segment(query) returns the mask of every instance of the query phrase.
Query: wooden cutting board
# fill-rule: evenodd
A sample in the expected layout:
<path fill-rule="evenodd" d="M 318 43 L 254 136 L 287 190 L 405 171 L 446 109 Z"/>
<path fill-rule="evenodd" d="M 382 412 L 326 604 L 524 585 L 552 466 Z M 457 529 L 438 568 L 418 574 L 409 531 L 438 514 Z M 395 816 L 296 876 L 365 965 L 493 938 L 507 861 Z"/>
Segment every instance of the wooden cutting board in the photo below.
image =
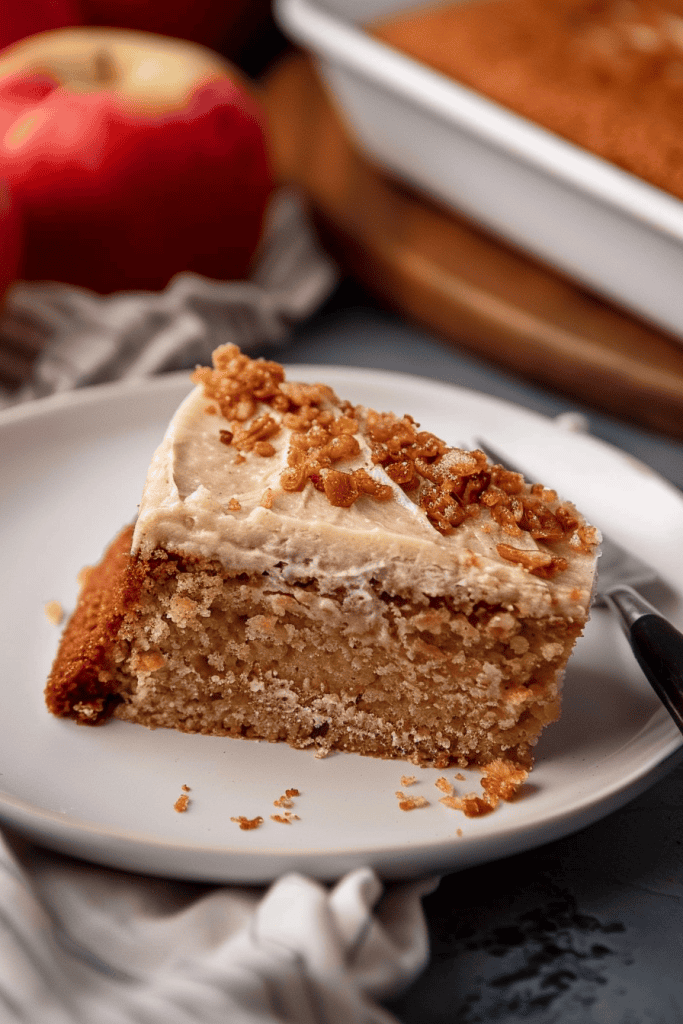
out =
<path fill-rule="evenodd" d="M 297 185 L 307 198 L 323 243 L 345 269 L 385 303 L 456 345 L 590 406 L 683 440 L 683 339 L 674 339 L 596 297 L 376 169 L 356 148 L 307 57 L 296 53 L 281 60 L 264 82 L 264 98 L 269 117 L 272 158 L 279 180 Z"/>

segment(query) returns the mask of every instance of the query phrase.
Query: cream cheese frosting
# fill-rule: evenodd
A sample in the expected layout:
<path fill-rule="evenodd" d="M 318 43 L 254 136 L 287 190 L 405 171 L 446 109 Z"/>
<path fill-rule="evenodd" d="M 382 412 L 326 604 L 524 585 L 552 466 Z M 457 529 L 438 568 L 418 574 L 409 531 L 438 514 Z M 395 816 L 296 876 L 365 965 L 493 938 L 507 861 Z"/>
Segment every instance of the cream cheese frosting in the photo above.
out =
<path fill-rule="evenodd" d="M 333 504 L 325 492 L 308 479 L 300 491 L 283 488 L 294 431 L 287 423 L 287 414 L 261 401 L 239 420 L 240 429 L 247 430 L 266 412 L 273 425 L 265 455 L 230 444 L 236 421 L 225 418 L 200 383 L 181 404 L 151 462 L 134 533 L 132 554 L 148 558 L 157 548 L 219 561 L 229 571 L 268 573 L 285 584 L 315 578 L 321 593 L 359 586 L 376 579 L 387 592 L 417 599 L 448 594 L 503 605 L 529 616 L 553 614 L 584 617 L 591 599 L 596 563 L 596 543 L 586 543 L 585 521 L 575 513 L 584 541 L 579 545 L 576 531 L 551 544 L 535 539 L 527 530 L 512 536 L 484 504 L 448 533 L 437 529 L 418 500 L 419 492 L 406 491 L 374 457 L 368 410 L 354 407 L 352 414 L 357 423 L 355 453 L 334 463 L 334 470 L 346 474 L 363 469 L 382 490 L 382 499 L 364 492 L 346 508 Z M 567 567 L 545 580 L 499 554 L 499 545 L 509 545 L 518 551 L 566 557 Z M 326 389 L 319 407 L 334 417 L 349 416 L 349 408 Z M 451 448 L 442 459 L 462 460 L 467 454 Z M 561 507 L 576 512 L 566 501 Z"/>

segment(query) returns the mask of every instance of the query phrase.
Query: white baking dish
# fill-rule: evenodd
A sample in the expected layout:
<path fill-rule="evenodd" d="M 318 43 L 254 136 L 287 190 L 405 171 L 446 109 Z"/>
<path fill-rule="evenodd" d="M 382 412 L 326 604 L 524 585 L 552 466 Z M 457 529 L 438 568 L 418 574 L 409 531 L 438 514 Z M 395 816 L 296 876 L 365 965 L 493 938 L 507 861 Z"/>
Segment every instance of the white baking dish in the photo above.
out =
<path fill-rule="evenodd" d="M 289 37 L 311 52 L 345 119 L 370 157 L 375 161 L 597 292 L 683 339 L 683 203 L 673 197 L 505 109 L 371 37 L 362 24 L 408 8 L 396 0 L 275 0 L 276 17 Z"/>

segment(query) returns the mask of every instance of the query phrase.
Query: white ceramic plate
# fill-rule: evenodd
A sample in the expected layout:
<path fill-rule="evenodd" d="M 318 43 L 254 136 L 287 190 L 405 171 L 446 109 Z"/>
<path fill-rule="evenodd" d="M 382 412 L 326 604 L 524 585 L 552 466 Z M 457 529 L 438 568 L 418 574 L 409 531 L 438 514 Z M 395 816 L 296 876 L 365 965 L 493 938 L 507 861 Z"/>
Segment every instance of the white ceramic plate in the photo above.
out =
<path fill-rule="evenodd" d="M 185 374 L 146 382 L 105 386 L 37 402 L 0 413 L 0 525 L 3 565 L 0 625 L 0 818 L 44 845 L 107 865 L 177 878 L 262 883 L 292 869 L 331 879 L 356 866 L 369 863 L 387 879 L 454 870 L 527 849 L 571 832 L 608 813 L 644 789 L 676 759 L 682 739 L 639 672 L 615 622 L 597 609 L 569 664 L 564 717 L 540 741 L 536 766 L 520 800 L 472 820 L 439 804 L 435 778 L 455 774 L 351 755 L 335 755 L 323 760 L 284 745 L 186 735 L 113 721 L 95 730 L 52 718 L 43 707 L 42 690 L 61 631 L 46 618 L 43 606 L 52 599 L 73 608 L 78 569 L 98 559 L 109 538 L 134 516 L 149 460 L 176 405 L 189 389 Z M 683 497 L 662 479 L 624 455 L 589 437 L 573 435 L 537 415 L 486 396 L 414 377 L 367 370 L 297 366 L 293 378 L 328 381 L 340 395 L 382 409 L 413 413 L 425 427 L 456 443 L 481 434 L 577 501 L 586 513 L 656 566 L 668 586 L 656 596 L 677 625 L 682 626 Z M 429 799 L 429 807 L 402 813 L 395 795 L 403 774 L 417 775 L 418 783 L 406 792 Z M 301 819 L 286 825 L 272 821 L 273 803 L 288 787 L 301 790 L 293 809 Z M 264 817 L 262 828 L 242 832 L 230 817 Z M 191 786 L 189 810 L 182 815 L 173 810 L 183 784 Z M 479 788 L 480 774 L 473 772 L 455 786 L 461 794 Z"/>

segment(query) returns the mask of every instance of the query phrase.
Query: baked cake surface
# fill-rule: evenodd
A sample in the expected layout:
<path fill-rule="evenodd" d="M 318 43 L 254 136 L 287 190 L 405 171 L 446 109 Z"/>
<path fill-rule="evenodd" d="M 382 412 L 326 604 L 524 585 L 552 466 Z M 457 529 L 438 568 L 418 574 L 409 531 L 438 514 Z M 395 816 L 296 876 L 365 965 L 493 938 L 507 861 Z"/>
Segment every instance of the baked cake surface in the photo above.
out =
<path fill-rule="evenodd" d="M 178 409 L 151 464 L 137 520 L 114 541 L 99 566 L 87 573 L 76 610 L 66 628 L 45 693 L 49 710 L 84 724 L 98 724 L 111 715 L 152 727 L 285 741 L 296 747 L 345 750 L 427 764 L 485 764 L 500 756 L 527 763 L 542 727 L 559 715 L 561 679 L 569 654 L 588 617 L 599 537 L 574 508 L 553 492 L 489 463 L 483 454 L 450 447 L 407 417 L 377 412 L 339 400 L 327 386 L 288 382 L 279 364 L 247 358 L 231 344 L 214 352 L 214 367 L 195 371 L 196 387 Z"/>
<path fill-rule="evenodd" d="M 378 38 L 460 83 L 679 198 L 683 198 L 683 164 L 680 158 L 683 86 L 683 3 L 679 0 L 470 0 L 463 2 L 434 4 L 400 12 L 370 29 Z"/>

